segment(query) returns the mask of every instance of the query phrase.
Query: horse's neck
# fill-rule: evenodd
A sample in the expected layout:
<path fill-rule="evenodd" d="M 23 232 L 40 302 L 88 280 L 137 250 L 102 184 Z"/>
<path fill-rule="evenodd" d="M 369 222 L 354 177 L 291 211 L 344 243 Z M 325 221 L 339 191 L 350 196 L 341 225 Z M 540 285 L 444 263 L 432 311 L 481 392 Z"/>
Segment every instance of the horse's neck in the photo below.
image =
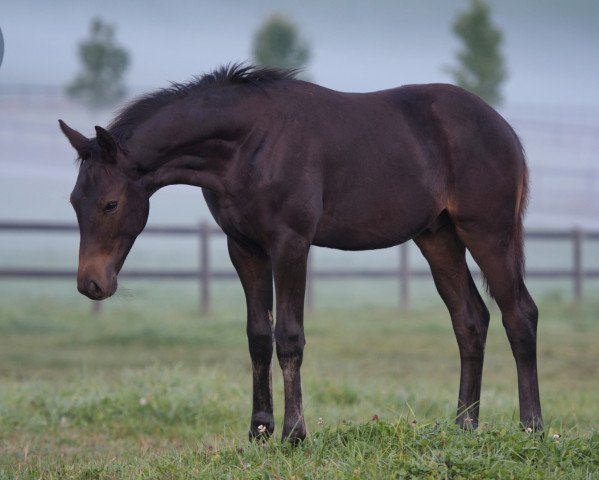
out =
<path fill-rule="evenodd" d="M 182 104 L 179 108 L 167 108 L 138 127 L 135 134 L 130 141 L 131 161 L 135 163 L 137 170 L 143 172 L 143 179 L 149 192 L 152 193 L 167 185 L 184 184 L 202 187 L 218 192 L 223 188 L 218 166 L 222 166 L 235 148 L 236 142 L 244 137 L 245 133 L 234 113 L 229 113 L 224 109 L 200 107 Z"/>

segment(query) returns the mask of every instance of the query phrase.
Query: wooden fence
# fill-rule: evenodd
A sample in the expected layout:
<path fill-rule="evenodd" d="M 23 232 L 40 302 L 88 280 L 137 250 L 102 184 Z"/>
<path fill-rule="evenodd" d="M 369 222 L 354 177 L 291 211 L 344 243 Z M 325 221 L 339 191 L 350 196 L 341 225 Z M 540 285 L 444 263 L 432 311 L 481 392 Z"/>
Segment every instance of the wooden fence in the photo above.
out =
<path fill-rule="evenodd" d="M 199 306 L 202 314 L 209 313 L 211 305 L 211 289 L 213 280 L 237 279 L 236 273 L 232 270 L 216 270 L 211 267 L 210 245 L 212 237 L 221 237 L 225 234 L 217 227 L 206 223 L 195 226 L 148 226 L 142 235 L 192 236 L 198 240 L 199 263 L 197 269 L 190 270 L 146 269 L 142 270 L 126 269 L 121 273 L 122 277 L 132 279 L 165 280 L 196 280 L 199 285 Z M 398 258 L 396 266 L 385 269 L 358 269 L 328 270 L 315 268 L 313 262 L 309 259 L 306 295 L 306 308 L 309 310 L 314 308 L 314 298 L 313 283 L 315 279 L 323 280 L 342 279 L 395 279 L 398 283 L 398 294 L 399 306 L 404 309 L 409 309 L 410 283 L 412 279 L 430 277 L 430 271 L 426 269 L 411 269 L 410 264 L 408 244 L 397 246 Z M 599 231 L 588 231 L 580 229 L 571 230 L 527 230 L 526 239 L 549 241 L 569 241 L 571 245 L 571 268 L 557 269 L 527 270 L 527 277 L 537 279 L 571 279 L 573 298 L 578 301 L 583 298 L 583 284 L 585 279 L 599 278 L 599 269 L 584 269 L 582 245 L 585 240 L 599 241 Z M 0 278 L 65 279 L 75 279 L 77 273 L 71 269 L 43 268 L 8 268 L 0 266 Z M 0 233 L 13 232 L 49 233 L 58 232 L 78 232 L 78 226 L 70 223 L 44 223 L 0 222 Z M 94 302 L 94 310 L 98 310 L 100 302 Z M 473 276 L 480 276 L 480 272 L 474 269 Z"/>

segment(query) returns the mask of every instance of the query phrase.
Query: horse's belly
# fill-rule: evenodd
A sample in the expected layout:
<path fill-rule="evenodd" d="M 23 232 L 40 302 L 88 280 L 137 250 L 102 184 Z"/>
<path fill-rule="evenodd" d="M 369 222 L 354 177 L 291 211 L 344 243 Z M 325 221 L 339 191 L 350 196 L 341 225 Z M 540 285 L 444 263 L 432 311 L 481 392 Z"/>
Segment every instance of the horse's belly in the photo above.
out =
<path fill-rule="evenodd" d="M 428 227 L 434 220 L 439 212 L 431 212 L 424 215 L 415 216 L 391 216 L 384 219 L 375 217 L 368 219 L 347 219 L 323 216 L 319 223 L 312 243 L 317 246 L 346 250 L 368 250 L 385 248 L 397 245 L 412 239 Z"/>
<path fill-rule="evenodd" d="M 425 175 L 411 175 L 406 171 L 394 171 L 392 166 L 379 165 L 379 167 L 356 172 L 352 175 L 338 176 L 328 183 L 328 188 L 323 196 L 323 207 L 321 216 L 318 222 L 313 244 L 315 245 L 346 250 L 364 250 L 390 247 L 405 242 L 416 236 L 428 227 L 445 207 L 444 198 L 435 182 L 426 180 Z"/>

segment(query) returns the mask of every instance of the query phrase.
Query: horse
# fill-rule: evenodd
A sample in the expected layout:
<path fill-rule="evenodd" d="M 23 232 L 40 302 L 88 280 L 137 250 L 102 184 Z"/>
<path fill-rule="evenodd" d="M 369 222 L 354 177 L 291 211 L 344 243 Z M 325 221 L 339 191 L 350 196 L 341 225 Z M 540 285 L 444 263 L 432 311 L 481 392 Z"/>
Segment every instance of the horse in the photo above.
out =
<path fill-rule="evenodd" d="M 281 438 L 296 443 L 306 438 L 300 372 L 304 348 L 304 303 L 307 258 L 311 245 L 346 250 L 380 249 L 413 240 L 429 263 L 436 288 L 447 307 L 458 343 L 461 365 L 456 423 L 465 429 L 477 428 L 483 363 L 489 313 L 467 267 L 466 249 L 482 270 L 489 295 L 497 302 L 516 363 L 519 394 L 520 422 L 524 428 L 543 430 L 535 355 L 538 310 L 524 283 L 523 219 L 528 197 L 528 172 L 522 144 L 511 126 L 491 107 L 474 94 L 448 84 L 409 85 L 368 93 L 343 93 L 295 78 L 294 72 L 231 63 L 190 81 L 146 94 L 122 108 L 106 129 L 96 125 L 94 137 L 88 138 L 59 120 L 60 128 L 78 154 L 79 172 L 70 200 L 79 222 L 80 241 L 77 289 L 95 301 L 112 296 L 117 288 L 117 276 L 130 250 L 147 221 L 150 196 L 162 187 L 179 183 L 201 187 L 210 212 L 227 237 L 228 251 L 244 290 L 247 309 L 247 334 L 252 367 L 253 391 L 249 438 L 269 437 L 274 431 L 271 368 L 274 342 L 284 384 L 284 419 Z M 272 319 L 274 297 L 276 322 Z"/>

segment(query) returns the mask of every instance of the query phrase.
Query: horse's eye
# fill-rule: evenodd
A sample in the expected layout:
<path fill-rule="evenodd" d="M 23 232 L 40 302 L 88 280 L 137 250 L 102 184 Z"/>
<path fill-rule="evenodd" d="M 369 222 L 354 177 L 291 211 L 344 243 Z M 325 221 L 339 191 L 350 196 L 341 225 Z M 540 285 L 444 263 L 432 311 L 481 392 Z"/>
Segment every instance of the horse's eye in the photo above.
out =
<path fill-rule="evenodd" d="M 117 208 L 118 204 L 118 202 L 114 201 L 110 201 L 112 202 L 109 202 L 105 205 L 104 210 L 106 213 L 110 213 L 114 212 Z"/>

